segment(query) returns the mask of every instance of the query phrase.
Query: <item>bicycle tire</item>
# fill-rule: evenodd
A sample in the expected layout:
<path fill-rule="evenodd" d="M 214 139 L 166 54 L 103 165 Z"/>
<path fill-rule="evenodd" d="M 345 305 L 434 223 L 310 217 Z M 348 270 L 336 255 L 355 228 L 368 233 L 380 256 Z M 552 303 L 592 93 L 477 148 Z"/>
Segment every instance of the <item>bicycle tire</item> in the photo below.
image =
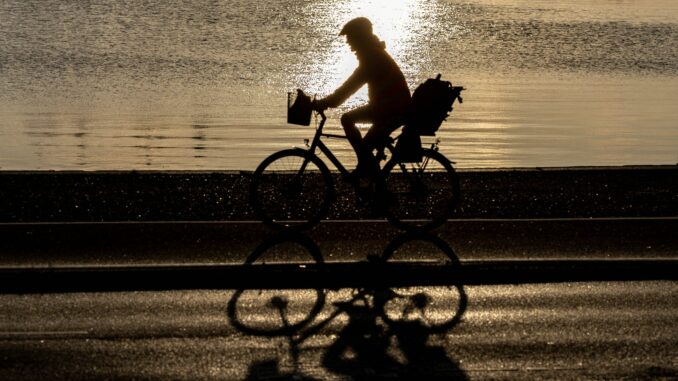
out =
<path fill-rule="evenodd" d="M 262 161 L 253 174 L 250 186 L 250 202 L 257 217 L 265 224 L 276 230 L 293 229 L 302 230 L 312 227 L 328 214 L 330 205 L 334 195 L 333 179 L 329 170 L 322 160 L 308 151 L 300 149 L 289 149 L 274 153 Z"/>
<path fill-rule="evenodd" d="M 442 225 L 452 214 L 459 202 L 460 196 L 460 189 L 458 177 L 451 163 L 444 155 L 433 149 L 422 149 L 422 161 L 413 163 L 402 163 L 394 159 L 388 162 L 384 167 L 380 184 L 381 190 L 385 196 L 382 206 L 387 218 L 394 226 L 409 232 L 425 232 Z"/>

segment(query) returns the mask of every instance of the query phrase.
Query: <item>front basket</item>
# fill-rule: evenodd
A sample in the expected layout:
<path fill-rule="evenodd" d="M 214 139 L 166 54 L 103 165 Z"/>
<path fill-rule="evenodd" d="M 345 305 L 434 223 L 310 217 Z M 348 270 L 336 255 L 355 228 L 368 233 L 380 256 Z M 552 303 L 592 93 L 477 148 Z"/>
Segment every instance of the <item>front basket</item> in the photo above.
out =
<path fill-rule="evenodd" d="M 311 98 L 304 93 L 301 89 L 298 89 L 296 95 L 294 102 L 292 104 L 292 93 L 288 93 L 288 102 L 287 123 L 308 126 L 310 125 L 312 112 L 312 105 Z"/>

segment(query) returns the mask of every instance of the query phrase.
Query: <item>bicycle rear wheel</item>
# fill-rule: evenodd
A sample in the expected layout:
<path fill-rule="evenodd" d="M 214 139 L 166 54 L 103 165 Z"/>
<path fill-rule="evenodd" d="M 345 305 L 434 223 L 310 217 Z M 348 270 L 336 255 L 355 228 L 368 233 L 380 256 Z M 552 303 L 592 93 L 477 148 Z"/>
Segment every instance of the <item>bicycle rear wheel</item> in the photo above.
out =
<path fill-rule="evenodd" d="M 455 171 L 447 158 L 437 151 L 430 149 L 423 149 L 422 161 L 413 163 L 402 163 L 392 160 L 385 165 L 383 172 L 382 186 L 385 196 L 384 207 L 387 218 L 394 225 L 406 231 L 427 231 L 443 224 L 452 213 L 459 202 L 459 182 Z"/>
<path fill-rule="evenodd" d="M 276 229 L 284 229 L 288 228 L 303 229 L 310 227 L 316 224 L 327 215 L 333 194 L 333 182 L 329 170 L 323 162 L 316 156 L 307 151 L 299 149 L 290 149 L 277 152 L 265 159 L 254 172 L 250 187 L 250 201 L 256 215 L 266 224 Z"/>

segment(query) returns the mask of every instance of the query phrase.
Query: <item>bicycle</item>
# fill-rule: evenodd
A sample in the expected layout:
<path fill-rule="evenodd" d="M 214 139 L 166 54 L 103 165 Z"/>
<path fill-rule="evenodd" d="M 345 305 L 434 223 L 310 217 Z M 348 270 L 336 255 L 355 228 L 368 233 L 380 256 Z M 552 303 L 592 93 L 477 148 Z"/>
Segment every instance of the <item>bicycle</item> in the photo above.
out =
<path fill-rule="evenodd" d="M 265 224 L 275 229 L 306 229 L 312 227 L 328 215 L 332 201 L 335 196 L 334 179 L 326 164 L 315 152 L 320 151 L 338 169 L 340 178 L 352 184 L 358 195 L 364 192 L 354 179 L 321 138 L 348 139 L 344 136 L 322 132 L 327 119 L 323 112 L 316 112 L 321 120 L 311 141 L 306 140 L 307 149 L 295 148 L 279 151 L 264 159 L 253 174 L 250 189 L 250 201 L 256 215 Z M 376 158 L 382 168 L 372 182 L 366 198 L 371 201 L 377 212 L 384 214 L 391 224 L 406 231 L 427 231 L 442 225 L 452 213 L 459 201 L 459 180 L 451 162 L 438 150 L 439 138 L 428 147 L 422 147 L 420 160 L 415 162 L 401 161 L 395 147 L 400 135 L 394 138 L 389 137 L 377 150 Z"/>

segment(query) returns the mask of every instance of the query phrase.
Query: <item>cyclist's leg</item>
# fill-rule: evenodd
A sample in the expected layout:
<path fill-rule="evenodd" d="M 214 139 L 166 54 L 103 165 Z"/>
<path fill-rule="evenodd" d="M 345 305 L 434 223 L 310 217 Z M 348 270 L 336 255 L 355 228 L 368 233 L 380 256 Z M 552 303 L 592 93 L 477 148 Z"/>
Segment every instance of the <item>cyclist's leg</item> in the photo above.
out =
<path fill-rule="evenodd" d="M 349 141 L 357 156 L 358 162 L 362 162 L 371 151 L 363 149 L 363 138 L 359 130 L 356 125 L 356 123 L 372 123 L 374 120 L 373 114 L 371 106 L 368 105 L 359 107 L 344 114 L 341 118 L 341 124 Z"/>
<path fill-rule="evenodd" d="M 371 153 L 374 149 L 381 148 L 386 145 L 389 135 L 402 125 L 402 118 L 398 117 L 385 117 L 383 118 L 378 118 L 373 124 L 364 137 L 362 143 L 364 149 Z"/>

